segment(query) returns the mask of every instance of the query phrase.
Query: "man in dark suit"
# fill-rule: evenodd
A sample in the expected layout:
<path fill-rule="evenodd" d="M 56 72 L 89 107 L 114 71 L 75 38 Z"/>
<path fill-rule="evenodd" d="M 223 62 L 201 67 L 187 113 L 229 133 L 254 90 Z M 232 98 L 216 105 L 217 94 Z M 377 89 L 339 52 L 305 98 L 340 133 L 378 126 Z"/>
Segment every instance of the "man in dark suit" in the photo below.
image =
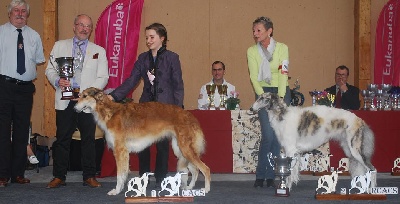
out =
<path fill-rule="evenodd" d="M 349 68 L 344 65 L 340 66 L 336 68 L 335 76 L 335 80 L 336 84 L 326 89 L 325 90 L 329 93 L 335 95 L 336 95 L 334 104 L 336 108 L 340 108 L 348 110 L 357 110 L 360 108 L 360 104 L 359 95 L 360 91 L 359 88 L 358 88 L 347 83 L 348 78 L 349 74 Z"/>

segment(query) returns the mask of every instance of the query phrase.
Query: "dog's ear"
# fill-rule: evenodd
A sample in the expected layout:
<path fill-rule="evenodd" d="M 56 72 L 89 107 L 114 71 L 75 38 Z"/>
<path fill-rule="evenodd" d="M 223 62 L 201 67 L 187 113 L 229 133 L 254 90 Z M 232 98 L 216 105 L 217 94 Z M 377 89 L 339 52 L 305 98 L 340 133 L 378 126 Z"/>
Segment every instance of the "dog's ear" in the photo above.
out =
<path fill-rule="evenodd" d="M 262 101 L 262 103 L 266 106 L 264 106 L 268 111 L 271 108 L 272 104 L 271 105 L 272 100 L 271 96 L 272 97 L 270 92 L 266 92 L 266 93 L 261 94 L 258 100 L 261 101 Z"/>
<path fill-rule="evenodd" d="M 96 88 L 92 87 L 88 88 L 83 92 L 86 92 L 88 96 L 95 96 L 100 90 Z"/>
<path fill-rule="evenodd" d="M 278 94 L 274 93 L 271 93 L 271 99 L 272 101 L 276 101 L 280 99 L 279 98 Z"/>
<path fill-rule="evenodd" d="M 270 99 L 268 105 L 268 109 L 272 109 L 278 105 L 279 103 L 280 98 L 278 94 L 276 93 L 270 93 Z"/>
<path fill-rule="evenodd" d="M 91 96 L 92 97 L 97 101 L 101 101 L 104 95 L 103 91 L 97 88 L 91 87 L 89 88 L 83 92 L 87 92 L 87 96 Z"/>
<path fill-rule="evenodd" d="M 102 90 L 98 90 L 98 92 L 93 96 L 96 100 L 97 101 L 103 101 L 104 93 Z"/>

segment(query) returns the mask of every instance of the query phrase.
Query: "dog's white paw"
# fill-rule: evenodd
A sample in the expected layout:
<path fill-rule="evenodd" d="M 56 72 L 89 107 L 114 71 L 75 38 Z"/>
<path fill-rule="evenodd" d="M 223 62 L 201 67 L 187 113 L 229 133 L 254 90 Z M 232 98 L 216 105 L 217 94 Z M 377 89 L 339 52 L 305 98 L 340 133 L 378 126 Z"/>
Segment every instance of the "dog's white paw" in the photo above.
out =
<path fill-rule="evenodd" d="M 116 190 L 117 189 L 113 189 L 106 194 L 111 195 L 117 195 L 118 194 Z"/>
<path fill-rule="evenodd" d="M 206 188 L 208 187 L 204 188 L 201 189 L 203 190 L 207 193 L 209 193 L 210 189 L 210 187 Z"/>

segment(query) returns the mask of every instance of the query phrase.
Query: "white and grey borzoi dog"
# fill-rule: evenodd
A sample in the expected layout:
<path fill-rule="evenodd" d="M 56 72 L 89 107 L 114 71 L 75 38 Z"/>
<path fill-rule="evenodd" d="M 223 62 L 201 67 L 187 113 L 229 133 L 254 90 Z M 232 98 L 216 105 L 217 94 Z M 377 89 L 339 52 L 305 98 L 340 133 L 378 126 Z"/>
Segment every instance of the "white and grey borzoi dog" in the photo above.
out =
<path fill-rule="evenodd" d="M 264 107 L 268 113 L 269 119 L 273 128 L 286 156 L 299 158 L 300 154 L 317 148 L 330 140 L 337 140 L 340 144 L 345 154 L 349 159 L 349 170 L 352 177 L 363 175 L 370 170 L 375 170 L 375 167 L 371 164 L 371 160 L 374 150 L 374 135 L 372 131 L 364 121 L 351 112 L 342 109 L 338 109 L 321 105 L 306 107 L 305 108 L 293 106 L 288 107 L 284 102 L 277 94 L 269 93 L 263 93 L 256 101 L 249 110 L 256 112 Z M 291 189 L 293 181 L 296 184 L 299 180 L 299 161 L 294 166 L 290 177 L 287 178 L 288 189 Z M 370 187 L 376 187 L 375 175 Z"/>

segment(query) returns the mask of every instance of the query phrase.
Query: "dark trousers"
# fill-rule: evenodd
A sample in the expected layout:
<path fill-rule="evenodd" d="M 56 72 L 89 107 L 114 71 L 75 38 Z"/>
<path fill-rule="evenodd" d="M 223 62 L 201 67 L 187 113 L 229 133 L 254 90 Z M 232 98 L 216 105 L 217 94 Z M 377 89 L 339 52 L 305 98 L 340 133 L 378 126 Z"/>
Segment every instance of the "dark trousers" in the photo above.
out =
<path fill-rule="evenodd" d="M 14 178 L 18 176 L 24 176 L 27 159 L 27 148 L 29 137 L 29 133 L 30 119 L 32 110 L 33 98 L 33 94 L 35 91 L 35 85 L 32 83 L 19 85 L 14 83 L 8 82 L 4 80 L 0 80 L 0 178 Z M 12 125 L 12 131 L 11 128 L 11 123 Z"/>
<path fill-rule="evenodd" d="M 166 176 L 168 172 L 168 168 L 169 148 L 169 141 L 168 139 L 164 139 L 160 141 L 159 140 L 156 144 L 157 152 L 156 158 L 155 177 L 157 182 L 161 182 Z M 139 174 L 142 175 L 143 173 L 150 172 L 150 147 L 149 147 L 138 153 L 139 163 Z"/>
<path fill-rule="evenodd" d="M 57 140 L 53 144 L 53 176 L 62 180 L 65 180 L 69 164 L 70 146 L 73 134 L 78 127 L 81 137 L 81 150 L 82 154 L 81 159 L 83 174 L 83 180 L 93 177 L 95 177 L 96 171 L 96 166 L 95 133 L 96 126 L 92 113 L 86 113 L 82 112 L 78 113 L 74 110 L 75 101 L 70 101 L 68 107 L 64 110 L 56 110 L 56 124 L 57 128 L 56 135 Z"/>

